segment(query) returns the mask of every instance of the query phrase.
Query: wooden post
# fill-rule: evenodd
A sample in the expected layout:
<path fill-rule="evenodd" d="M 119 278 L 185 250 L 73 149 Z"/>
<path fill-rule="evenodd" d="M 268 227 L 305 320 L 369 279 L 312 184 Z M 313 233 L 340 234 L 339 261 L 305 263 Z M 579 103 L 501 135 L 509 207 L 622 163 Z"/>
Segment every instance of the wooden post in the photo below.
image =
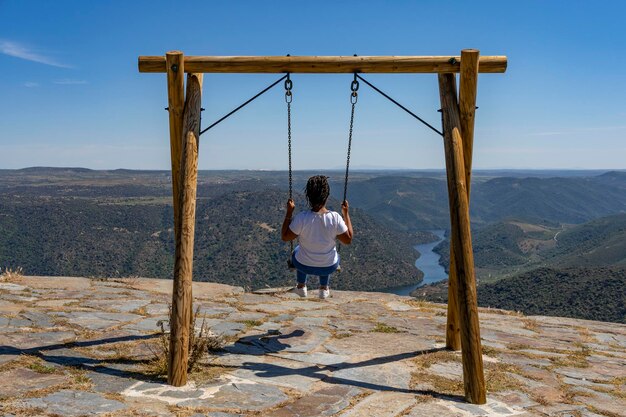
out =
<path fill-rule="evenodd" d="M 460 128 L 463 140 L 463 149 L 466 183 L 468 194 L 468 200 L 470 194 L 474 131 L 474 126 L 476 105 L 477 85 L 479 66 L 479 50 L 467 49 L 461 52 L 460 84 L 459 93 Z"/>
<path fill-rule="evenodd" d="M 467 49 L 461 51 L 459 104 L 460 120 L 460 128 L 463 140 L 463 150 L 465 174 L 465 182 L 467 190 L 468 200 L 470 202 L 471 175 L 473 148 L 474 127 L 478 72 L 479 50 Z M 455 261 L 454 252 L 451 240 L 450 249 L 450 259 L 448 297 L 448 309 L 446 333 L 446 348 L 453 350 L 461 350 L 457 295 L 458 289 L 456 272 L 454 265 Z M 444 126 L 444 130 L 449 130 L 451 126 Z M 452 84 L 455 92 L 456 85 Z"/>
<path fill-rule="evenodd" d="M 475 277 L 470 225 L 469 206 L 463 151 L 463 142 L 460 130 L 459 109 L 457 102 L 454 74 L 439 74 L 440 97 L 444 120 L 444 126 L 449 127 L 445 131 L 444 141 L 450 209 L 452 246 L 455 259 L 454 266 L 458 283 L 458 301 L 465 395 L 467 400 L 475 404 L 486 404 L 486 393 L 483 369 L 482 353 L 478 315 Z"/>
<path fill-rule="evenodd" d="M 178 247 L 179 243 L 179 214 L 180 204 L 179 200 L 180 190 L 180 171 L 181 157 L 182 137 L 184 94 L 184 60 L 183 53 L 178 51 L 166 52 L 166 64 L 168 95 L 169 125 L 170 135 L 171 167 L 173 199 L 174 225 L 174 234 L 175 246 Z"/>
<path fill-rule="evenodd" d="M 458 279 L 455 265 L 456 261 L 454 253 L 453 241 L 451 237 L 450 242 L 449 276 L 448 279 L 448 296 L 447 315 L 446 338 L 446 348 L 452 350 L 457 351 L 461 350 L 460 327 L 460 323 L 458 301 Z"/>
<path fill-rule="evenodd" d="M 184 386 L 187 382 L 187 374 L 190 332 L 194 331 L 190 326 L 192 319 L 192 283 L 194 240 L 195 217 L 197 182 L 198 152 L 200 124 L 201 102 L 202 74 L 189 74 L 187 82 L 187 90 L 184 111 L 182 156 L 180 169 L 181 185 L 179 201 L 181 201 L 179 227 L 180 242 L 176 246 L 172 303 L 170 342 L 170 354 L 168 362 L 168 383 L 174 386 Z"/>

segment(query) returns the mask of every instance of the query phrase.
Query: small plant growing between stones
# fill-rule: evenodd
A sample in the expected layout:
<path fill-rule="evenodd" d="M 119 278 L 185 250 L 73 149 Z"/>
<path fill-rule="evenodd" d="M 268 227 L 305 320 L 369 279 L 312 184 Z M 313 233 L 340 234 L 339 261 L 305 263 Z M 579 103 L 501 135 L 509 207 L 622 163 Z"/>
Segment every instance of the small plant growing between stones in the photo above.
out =
<path fill-rule="evenodd" d="M 0 270 L 0 281 L 15 281 L 20 279 L 23 275 L 23 269 L 20 267 L 13 268 L 7 267 L 3 269 L 1 267 Z"/>
<path fill-rule="evenodd" d="M 192 373 L 201 363 L 203 358 L 213 352 L 220 351 L 224 346 L 226 341 L 223 335 L 216 335 L 211 332 L 204 316 L 198 330 L 195 329 L 200 315 L 200 306 L 198 306 L 193 316 L 190 329 L 188 361 L 188 373 Z M 154 358 L 151 364 L 151 373 L 160 376 L 167 374 L 167 370 L 170 347 L 170 331 L 166 330 L 164 320 L 159 320 L 156 325 L 160 328 L 160 335 L 157 349 L 153 349 Z M 170 327 L 171 329 L 171 304 L 169 307 Z"/>
<path fill-rule="evenodd" d="M 529 318 L 522 318 L 523 328 L 537 333 L 539 332 L 538 328 L 539 328 L 537 321 L 534 320 Z"/>
<path fill-rule="evenodd" d="M 33 359 L 27 366 L 29 369 L 40 374 L 49 374 L 54 373 L 57 371 L 55 367 L 48 365 L 44 363 L 38 358 L 33 358 Z"/>
<path fill-rule="evenodd" d="M 396 328 L 392 326 L 389 326 L 379 322 L 380 323 L 377 323 L 375 328 L 371 331 L 373 332 L 388 333 L 400 333 L 401 331 Z"/>
<path fill-rule="evenodd" d="M 242 323 L 248 328 L 256 327 L 262 325 L 263 323 L 262 321 L 258 320 L 244 320 L 240 322 Z"/>

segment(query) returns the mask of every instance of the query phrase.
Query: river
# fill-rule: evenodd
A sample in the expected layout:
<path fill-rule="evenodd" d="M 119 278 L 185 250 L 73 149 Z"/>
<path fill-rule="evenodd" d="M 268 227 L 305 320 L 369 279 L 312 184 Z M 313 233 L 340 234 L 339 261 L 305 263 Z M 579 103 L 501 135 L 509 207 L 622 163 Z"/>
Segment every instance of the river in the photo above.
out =
<path fill-rule="evenodd" d="M 432 251 L 440 242 L 444 240 L 444 230 L 434 230 L 430 232 L 436 235 L 439 239 L 436 241 L 424 244 L 416 245 L 415 248 L 421 255 L 415 262 L 415 266 L 424 273 L 424 277 L 421 283 L 405 286 L 394 287 L 381 290 L 384 292 L 400 295 L 409 295 L 412 291 L 421 286 L 441 281 L 448 278 L 444 268 L 439 264 L 440 255 Z"/>

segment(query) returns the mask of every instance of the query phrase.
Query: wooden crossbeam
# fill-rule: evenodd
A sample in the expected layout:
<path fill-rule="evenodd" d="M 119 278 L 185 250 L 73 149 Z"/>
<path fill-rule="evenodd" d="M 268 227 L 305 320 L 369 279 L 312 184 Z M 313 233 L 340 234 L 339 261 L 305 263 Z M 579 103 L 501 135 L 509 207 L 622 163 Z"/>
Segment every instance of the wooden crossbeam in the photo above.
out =
<path fill-rule="evenodd" d="M 190 73 L 345 73 L 460 73 L 461 56 L 305 56 L 184 56 L 184 71 Z M 479 62 L 479 73 L 502 73 L 506 71 L 507 65 L 507 56 L 481 56 Z M 166 60 L 164 56 L 140 56 L 138 62 L 139 72 L 152 73 L 166 73 Z"/>

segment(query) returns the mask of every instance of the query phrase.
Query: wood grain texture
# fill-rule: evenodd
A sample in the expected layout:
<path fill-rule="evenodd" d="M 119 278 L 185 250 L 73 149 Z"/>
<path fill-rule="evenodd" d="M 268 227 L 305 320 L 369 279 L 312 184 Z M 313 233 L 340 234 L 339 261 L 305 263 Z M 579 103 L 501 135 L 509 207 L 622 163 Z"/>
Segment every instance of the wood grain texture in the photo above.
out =
<path fill-rule="evenodd" d="M 456 261 L 454 254 L 453 242 L 451 238 L 450 245 L 450 258 L 448 282 L 448 297 L 447 314 L 446 337 L 446 348 L 450 350 L 458 351 L 462 349 L 460 335 L 460 322 L 458 300 L 458 280 L 455 263 Z"/>
<path fill-rule="evenodd" d="M 174 222 L 174 227 L 175 245 L 178 245 L 179 239 L 179 212 L 180 204 L 179 200 L 180 190 L 180 169 L 181 157 L 183 116 L 184 100 L 184 70 L 183 53 L 176 51 L 171 51 L 166 54 L 167 83 L 170 143 L 173 200 Z"/>
<path fill-rule="evenodd" d="M 468 401 L 475 404 L 486 404 L 486 396 L 479 325 L 473 255 L 470 224 L 468 192 L 465 180 L 465 172 L 463 152 L 463 144 L 460 128 L 459 111 L 454 82 L 454 74 L 439 74 L 440 96 L 445 126 L 452 127 L 445 131 L 444 143 L 450 207 L 452 246 L 455 258 L 454 267 L 456 272 L 458 288 L 458 305 L 462 353 L 465 396 Z"/>
<path fill-rule="evenodd" d="M 189 74 L 187 81 L 187 88 L 184 112 L 183 131 L 184 138 L 180 171 L 182 176 L 181 181 L 180 200 L 181 204 L 180 219 L 180 241 L 176 248 L 175 254 L 174 281 L 172 305 L 170 348 L 170 356 L 168 364 L 168 383 L 174 386 L 184 386 L 187 382 L 187 373 L 189 353 L 189 344 L 191 328 L 193 303 L 192 296 L 192 282 L 196 202 L 198 166 L 198 154 L 200 123 L 201 103 L 202 74 Z"/>
<path fill-rule="evenodd" d="M 460 324 L 458 304 L 458 279 L 456 271 L 453 242 L 450 238 L 450 256 L 449 265 L 448 288 L 447 322 L 446 329 L 446 348 L 452 350 L 457 351 L 461 350 L 460 329 Z M 447 77 L 448 87 L 456 94 L 456 78 L 453 74 L 452 77 Z M 453 127 L 449 125 L 450 119 L 442 116 L 443 128 L 444 132 L 450 131 Z M 444 103 L 442 100 L 441 105 L 443 110 Z M 441 83 L 440 85 L 440 95 L 441 93 Z M 450 188 L 447 189 L 450 193 Z"/>
<path fill-rule="evenodd" d="M 463 140 L 465 179 L 468 197 L 470 202 L 471 175 L 473 150 L 474 127 L 476 104 L 478 71 L 479 51 L 471 49 L 461 51 L 460 91 L 459 98 L 460 128 Z M 455 260 L 453 244 L 451 240 L 450 249 L 450 259 L 448 297 L 448 309 L 446 333 L 446 348 L 453 350 L 461 350 L 457 292 L 458 288 L 456 272 L 454 265 Z M 456 85 L 454 78 L 452 87 L 456 93 Z M 449 130 L 452 126 L 444 126 L 444 130 Z"/>
<path fill-rule="evenodd" d="M 350 73 L 358 72 L 365 73 L 456 73 L 460 72 L 462 57 L 455 56 L 306 56 L 188 56 L 184 58 L 184 70 L 191 73 Z M 506 71 L 507 63 L 507 56 L 482 56 L 480 60 L 480 71 L 486 73 L 502 73 Z M 138 60 L 139 72 L 166 72 L 166 60 L 161 56 L 140 56 Z"/>
<path fill-rule="evenodd" d="M 474 129 L 476 108 L 477 86 L 479 67 L 479 50 L 468 49 L 461 52 L 461 66 L 459 88 L 459 100 L 460 128 L 463 140 L 464 161 L 465 165 L 466 184 L 468 191 L 468 199 L 470 192 L 473 149 L 474 137 Z"/>

